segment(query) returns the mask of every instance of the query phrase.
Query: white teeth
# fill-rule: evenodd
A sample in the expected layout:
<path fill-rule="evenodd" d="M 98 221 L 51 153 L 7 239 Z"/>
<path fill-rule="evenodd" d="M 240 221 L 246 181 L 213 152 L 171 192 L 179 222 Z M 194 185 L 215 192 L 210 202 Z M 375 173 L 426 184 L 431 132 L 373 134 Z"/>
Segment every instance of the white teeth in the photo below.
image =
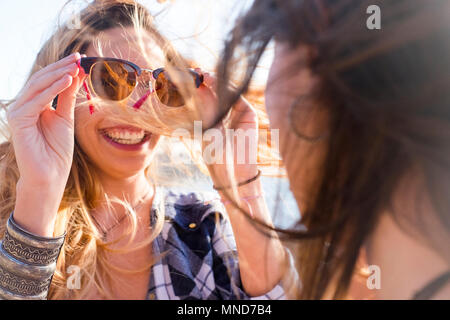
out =
<path fill-rule="evenodd" d="M 145 136 L 145 132 L 144 131 L 140 132 L 118 131 L 114 131 L 110 132 L 106 132 L 106 134 L 113 138 L 120 139 L 134 140 L 141 139 Z"/>
<path fill-rule="evenodd" d="M 115 139 L 111 139 L 121 144 L 136 144 L 142 141 L 142 139 L 140 140 L 129 140 Z"/>
<path fill-rule="evenodd" d="M 122 130 L 118 131 L 116 130 L 113 130 L 109 131 L 105 131 L 105 134 L 110 138 L 116 142 L 123 144 L 136 144 L 140 142 L 144 139 L 145 135 L 145 133 L 143 130 L 139 132 Z"/>

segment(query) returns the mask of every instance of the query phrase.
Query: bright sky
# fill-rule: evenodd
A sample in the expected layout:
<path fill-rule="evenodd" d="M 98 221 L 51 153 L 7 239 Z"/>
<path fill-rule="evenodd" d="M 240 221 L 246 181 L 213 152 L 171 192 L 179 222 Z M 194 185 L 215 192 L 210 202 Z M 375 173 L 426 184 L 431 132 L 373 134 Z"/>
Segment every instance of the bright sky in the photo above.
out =
<path fill-rule="evenodd" d="M 251 4 L 252 0 L 179 0 L 171 1 L 161 4 L 156 0 L 141 0 L 140 3 L 146 5 L 154 15 L 160 13 L 156 18 L 156 25 L 159 30 L 170 39 L 181 52 L 194 58 L 204 70 L 213 70 L 215 58 L 219 53 L 226 35 L 232 26 L 236 16 Z M 2 42 L 2 49 L 0 53 L 0 69 L 2 73 L 0 80 L 0 100 L 12 99 L 22 87 L 37 53 L 45 41 L 54 31 L 66 0 L 16 0 L 14 1 L 0 1 L 0 38 Z M 77 11 L 89 2 L 85 0 L 76 0 L 69 3 L 64 10 L 61 16 L 63 20 L 73 12 Z M 259 77 L 264 82 L 266 66 L 270 61 L 270 54 L 268 54 Z"/>

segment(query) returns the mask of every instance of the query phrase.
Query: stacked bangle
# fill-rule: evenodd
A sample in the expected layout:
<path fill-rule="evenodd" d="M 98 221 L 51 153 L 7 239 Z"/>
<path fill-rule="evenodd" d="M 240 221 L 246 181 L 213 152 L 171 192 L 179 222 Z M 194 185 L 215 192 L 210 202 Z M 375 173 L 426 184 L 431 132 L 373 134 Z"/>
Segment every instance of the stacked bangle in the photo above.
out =
<path fill-rule="evenodd" d="M 13 213 L 11 213 L 6 225 L 5 235 L 2 241 L 0 241 L 0 297 L 7 299 L 45 299 L 54 273 L 56 268 L 56 262 L 65 239 L 66 233 L 58 237 L 52 238 L 35 235 L 21 228 L 13 219 Z"/>

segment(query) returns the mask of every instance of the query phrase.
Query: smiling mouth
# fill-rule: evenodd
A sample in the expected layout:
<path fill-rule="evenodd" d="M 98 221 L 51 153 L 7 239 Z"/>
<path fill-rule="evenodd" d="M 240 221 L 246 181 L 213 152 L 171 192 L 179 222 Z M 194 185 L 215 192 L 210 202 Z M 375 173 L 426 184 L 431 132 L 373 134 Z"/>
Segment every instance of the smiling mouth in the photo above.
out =
<path fill-rule="evenodd" d="M 125 145 L 138 145 L 146 141 L 150 138 L 151 134 L 150 132 L 141 129 L 137 129 L 137 130 L 133 128 L 132 130 L 120 128 L 105 128 L 98 131 L 106 138 L 118 144 Z"/>

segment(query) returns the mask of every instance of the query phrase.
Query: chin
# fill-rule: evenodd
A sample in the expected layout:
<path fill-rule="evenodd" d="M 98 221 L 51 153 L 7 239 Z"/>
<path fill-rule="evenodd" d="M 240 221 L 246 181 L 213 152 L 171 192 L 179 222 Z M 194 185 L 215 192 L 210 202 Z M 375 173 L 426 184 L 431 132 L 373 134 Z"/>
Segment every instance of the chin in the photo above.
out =
<path fill-rule="evenodd" d="M 110 158 L 97 161 L 97 165 L 98 169 L 108 176 L 121 179 L 135 176 L 141 173 L 149 166 L 151 162 L 151 158 L 147 157 L 143 158 L 137 157 L 130 159 L 116 159 Z"/>

